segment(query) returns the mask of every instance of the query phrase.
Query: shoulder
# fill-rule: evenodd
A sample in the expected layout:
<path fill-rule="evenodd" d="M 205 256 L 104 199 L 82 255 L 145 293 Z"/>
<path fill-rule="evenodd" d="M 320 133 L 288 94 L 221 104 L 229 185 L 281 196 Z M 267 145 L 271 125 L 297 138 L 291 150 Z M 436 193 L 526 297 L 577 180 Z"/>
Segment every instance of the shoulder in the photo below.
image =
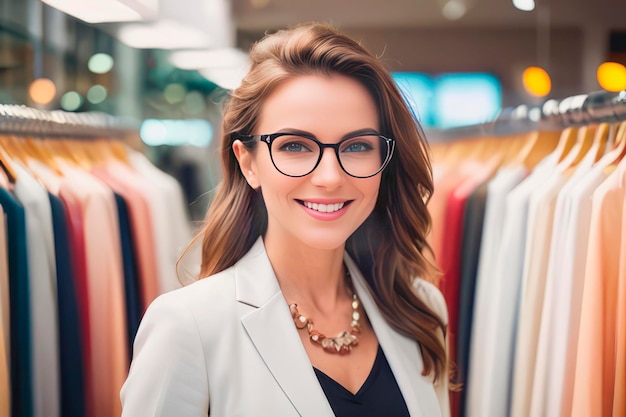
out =
<path fill-rule="evenodd" d="M 421 278 L 415 278 L 413 281 L 413 288 L 417 296 L 425 303 L 440 317 L 446 326 L 448 322 L 448 311 L 445 299 L 441 291 L 433 284 Z"/>
<path fill-rule="evenodd" d="M 185 306 L 189 309 L 194 310 L 197 306 L 202 306 L 206 307 L 208 305 L 217 307 L 227 301 L 231 301 L 235 299 L 235 274 L 232 267 L 218 273 L 198 280 L 184 286 L 162 294 L 154 300 L 150 306 L 149 310 L 155 308 L 166 308 L 169 306 Z"/>

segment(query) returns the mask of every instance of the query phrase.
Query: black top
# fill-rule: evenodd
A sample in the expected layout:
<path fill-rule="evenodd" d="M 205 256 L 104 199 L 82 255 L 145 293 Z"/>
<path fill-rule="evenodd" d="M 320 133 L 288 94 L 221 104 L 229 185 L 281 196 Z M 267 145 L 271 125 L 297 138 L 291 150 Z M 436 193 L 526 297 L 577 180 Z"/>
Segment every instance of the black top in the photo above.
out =
<path fill-rule="evenodd" d="M 376 358 L 369 375 L 357 393 L 353 394 L 340 384 L 318 369 L 314 368 L 316 375 L 336 417 L 409 417 L 409 412 L 401 392 L 382 349 L 379 344 Z"/>

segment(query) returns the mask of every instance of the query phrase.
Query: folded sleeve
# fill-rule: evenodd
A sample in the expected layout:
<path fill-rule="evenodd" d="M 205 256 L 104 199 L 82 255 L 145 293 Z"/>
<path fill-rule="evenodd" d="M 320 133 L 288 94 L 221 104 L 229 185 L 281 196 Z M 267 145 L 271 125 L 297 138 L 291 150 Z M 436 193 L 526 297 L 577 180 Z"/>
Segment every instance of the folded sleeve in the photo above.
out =
<path fill-rule="evenodd" d="M 159 296 L 147 310 L 143 318 L 134 343 L 134 352 L 129 374 L 121 390 L 122 417 L 163 417 L 167 416 L 186 417 L 207 416 L 209 408 L 209 397 L 208 380 L 202 342 L 194 316 L 175 291 Z"/>

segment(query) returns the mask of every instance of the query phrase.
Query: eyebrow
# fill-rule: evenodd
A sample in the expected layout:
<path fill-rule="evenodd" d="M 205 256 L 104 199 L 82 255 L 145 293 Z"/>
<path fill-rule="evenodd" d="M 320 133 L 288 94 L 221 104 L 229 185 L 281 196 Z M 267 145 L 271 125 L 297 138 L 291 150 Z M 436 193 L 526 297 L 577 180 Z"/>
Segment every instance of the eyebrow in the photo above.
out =
<path fill-rule="evenodd" d="M 364 128 L 360 129 L 346 133 L 339 139 L 342 140 L 354 137 L 361 135 L 369 134 L 380 135 L 380 134 L 376 129 L 370 128 Z M 277 133 L 290 133 L 299 134 L 303 135 L 310 136 L 319 140 L 316 135 L 308 131 L 303 130 L 294 128 L 284 128 L 277 131 Z"/>

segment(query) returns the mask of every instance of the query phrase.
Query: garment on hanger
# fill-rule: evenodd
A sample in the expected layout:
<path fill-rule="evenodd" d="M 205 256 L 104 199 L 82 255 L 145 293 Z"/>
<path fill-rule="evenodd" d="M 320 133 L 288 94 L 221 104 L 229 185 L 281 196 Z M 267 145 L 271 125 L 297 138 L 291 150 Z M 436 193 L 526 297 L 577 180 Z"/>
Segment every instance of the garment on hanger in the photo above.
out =
<path fill-rule="evenodd" d="M 429 241 L 440 245 L 436 260 L 443 272 L 440 285 L 448 303 L 455 347 L 451 351 L 458 370 L 457 375 L 463 386 L 458 409 L 453 409 L 453 415 L 473 417 L 494 416 L 621 416 L 625 412 L 626 358 L 626 328 L 625 309 L 626 251 L 625 185 L 626 123 L 622 122 L 617 130 L 606 123 L 591 123 L 556 131 L 538 131 L 523 135 L 499 137 L 514 150 L 504 156 L 498 169 L 470 192 L 461 207 L 453 198 L 458 186 L 472 177 L 464 168 L 473 163 L 475 156 L 468 145 L 480 143 L 473 137 L 434 144 L 435 195 L 441 192 L 431 210 L 439 210 L 440 227 L 433 228 Z M 483 206 L 476 199 L 482 186 L 485 192 Z M 484 147 L 493 155 L 503 151 L 496 146 Z M 481 225 L 480 239 L 476 237 L 476 226 Z"/>

